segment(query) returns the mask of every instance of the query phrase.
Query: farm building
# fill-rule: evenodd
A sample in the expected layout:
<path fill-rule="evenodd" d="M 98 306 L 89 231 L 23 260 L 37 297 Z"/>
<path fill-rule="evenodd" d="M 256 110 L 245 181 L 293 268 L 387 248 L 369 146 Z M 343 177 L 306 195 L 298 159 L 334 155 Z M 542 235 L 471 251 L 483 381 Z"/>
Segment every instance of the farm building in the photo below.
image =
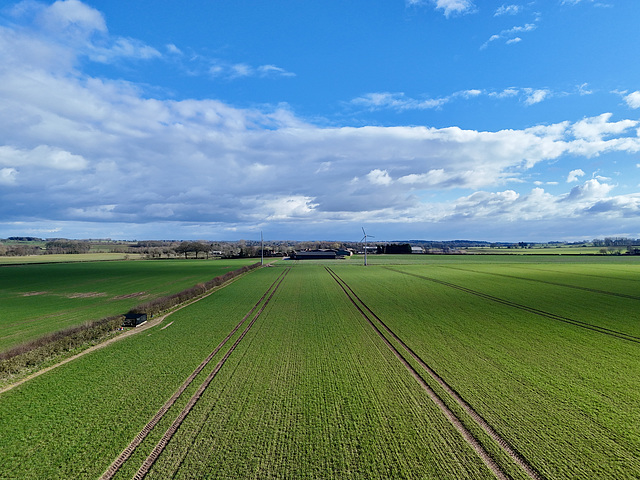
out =
<path fill-rule="evenodd" d="M 290 258 L 294 260 L 313 259 L 330 259 L 343 258 L 334 250 L 313 250 L 311 251 L 301 251 L 299 252 L 295 251 L 291 254 Z"/>
<path fill-rule="evenodd" d="M 412 246 L 411 249 L 411 253 L 414 254 L 424 254 L 425 252 L 423 247 L 419 246 Z"/>
<path fill-rule="evenodd" d="M 122 324 L 123 327 L 136 327 L 146 322 L 147 320 L 147 314 L 141 313 L 143 314 L 135 313 L 127 313 L 124 320 Z"/>

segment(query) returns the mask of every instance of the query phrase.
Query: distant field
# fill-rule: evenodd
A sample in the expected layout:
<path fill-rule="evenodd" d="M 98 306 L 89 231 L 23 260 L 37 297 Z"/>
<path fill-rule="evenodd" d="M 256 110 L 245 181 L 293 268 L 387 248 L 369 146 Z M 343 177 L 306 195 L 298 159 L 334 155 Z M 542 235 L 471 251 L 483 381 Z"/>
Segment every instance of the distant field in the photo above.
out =
<path fill-rule="evenodd" d="M 471 253 L 500 254 L 525 255 L 592 255 L 601 254 L 600 250 L 603 247 L 587 247 L 549 246 L 551 247 L 516 248 L 511 249 L 507 248 L 471 247 L 466 250 Z M 626 247 L 616 247 L 613 251 L 620 250 L 626 253 Z"/>
<path fill-rule="evenodd" d="M 478 264 L 553 264 L 557 263 L 568 264 L 583 264 L 587 265 L 596 264 L 618 265 L 619 264 L 640 265 L 640 256 L 610 255 L 545 255 L 537 254 L 505 255 L 501 254 L 491 255 L 474 255 L 470 254 L 448 255 L 417 254 L 397 255 L 382 255 L 372 254 L 367 256 L 367 262 L 369 266 L 399 264 L 432 265 L 449 264 L 467 264 L 471 265 Z M 330 261 L 336 264 L 349 264 L 360 265 L 364 263 L 364 255 L 354 255 L 348 259 Z M 321 265 L 327 260 L 302 260 L 301 263 L 314 262 Z"/>
<path fill-rule="evenodd" d="M 105 252 L 103 253 L 71 254 L 28 255 L 30 256 L 0 256 L 0 265 L 10 265 L 32 263 L 58 263 L 103 261 L 114 260 L 120 260 L 129 259 L 133 260 L 143 258 L 138 254 L 110 253 Z"/>
<path fill-rule="evenodd" d="M 243 260 L 180 260 L 89 262 L 55 263 L 0 266 L 0 302 L 2 309 L 0 316 L 0 351 L 51 332 L 108 316 L 126 313 L 132 307 L 157 297 L 177 292 L 245 265 L 254 263 L 255 259 Z M 63 257 L 101 258 L 105 255 L 68 255 Z M 61 257 L 54 254 L 42 257 Z"/>
<path fill-rule="evenodd" d="M 0 395 L 0 464 L 7 478 L 98 478 L 142 430 L 149 433 L 114 475 L 115 479 L 132 478 L 140 468 L 149 465 L 147 478 L 399 478 L 474 479 L 495 478 L 492 468 L 512 479 L 541 478 L 640 478 L 640 323 L 636 322 L 640 303 L 640 259 L 633 257 L 558 257 L 371 255 L 366 269 L 358 256 L 345 261 L 280 261 L 273 267 L 256 270 L 216 293 L 168 317 L 163 324 L 100 350 Z M 153 428 L 144 427 L 186 379 L 194 378 Z M 188 377 L 210 353 L 211 359 L 195 377 Z M 496 465 L 492 467 L 481 457 L 484 451 Z M 216 350 L 228 334 L 228 343 Z"/>

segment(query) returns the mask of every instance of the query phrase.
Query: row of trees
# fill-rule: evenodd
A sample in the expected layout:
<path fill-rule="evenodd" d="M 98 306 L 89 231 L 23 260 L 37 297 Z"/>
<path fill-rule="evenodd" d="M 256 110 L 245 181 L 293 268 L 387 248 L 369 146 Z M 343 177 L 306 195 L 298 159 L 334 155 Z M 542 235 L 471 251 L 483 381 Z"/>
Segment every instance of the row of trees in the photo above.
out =
<path fill-rule="evenodd" d="M 607 237 L 603 239 L 594 239 L 592 242 L 593 246 L 598 247 L 623 247 L 636 245 L 640 245 L 640 239 L 636 239 L 623 237 L 617 237 L 613 238 L 611 237 Z"/>

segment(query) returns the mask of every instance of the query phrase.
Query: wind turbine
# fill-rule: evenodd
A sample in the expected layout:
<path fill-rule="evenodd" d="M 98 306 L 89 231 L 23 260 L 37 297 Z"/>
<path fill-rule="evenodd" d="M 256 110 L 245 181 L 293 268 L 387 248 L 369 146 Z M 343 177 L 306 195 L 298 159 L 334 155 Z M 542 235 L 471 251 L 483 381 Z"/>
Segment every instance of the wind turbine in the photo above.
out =
<path fill-rule="evenodd" d="M 364 240 L 364 266 L 367 266 L 367 238 L 369 237 L 376 238 L 372 235 L 367 235 L 363 227 L 362 226 L 362 230 L 364 235 L 361 241 Z"/>

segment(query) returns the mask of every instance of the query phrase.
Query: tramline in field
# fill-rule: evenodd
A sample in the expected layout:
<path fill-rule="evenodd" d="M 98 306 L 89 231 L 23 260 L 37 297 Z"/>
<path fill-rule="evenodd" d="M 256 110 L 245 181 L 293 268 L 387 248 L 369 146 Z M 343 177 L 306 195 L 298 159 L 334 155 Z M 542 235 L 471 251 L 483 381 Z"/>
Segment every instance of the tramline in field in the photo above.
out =
<path fill-rule="evenodd" d="M 223 340 L 186 380 L 143 429 L 132 441 L 111 465 L 107 471 L 101 476 L 101 480 L 111 480 L 117 472 L 162 418 L 174 404 L 191 383 L 242 326 L 251 315 L 255 314 L 251 321 L 212 371 L 189 401 L 187 405 L 180 413 L 174 422 L 141 466 L 136 474 L 136 478 L 144 478 L 151 467 L 193 406 L 243 338 L 258 318 L 284 279 L 289 270 L 285 270 L 273 283 L 253 307 L 229 333 Z"/>
<path fill-rule="evenodd" d="M 435 372 L 383 322 L 357 295 L 346 282 L 328 267 L 325 268 L 341 287 L 344 292 L 369 323 L 403 364 L 414 376 L 461 434 L 474 448 L 478 454 L 499 480 L 509 478 L 482 445 L 446 405 L 437 394 L 423 379 L 418 372 L 410 364 L 405 357 L 391 342 L 392 340 L 421 367 L 434 380 L 441 386 L 444 390 L 504 451 L 516 465 L 522 468 L 529 478 L 538 480 L 543 478 L 529 463 L 476 412 Z M 380 327 L 390 335 L 390 339 L 387 339 Z"/>

